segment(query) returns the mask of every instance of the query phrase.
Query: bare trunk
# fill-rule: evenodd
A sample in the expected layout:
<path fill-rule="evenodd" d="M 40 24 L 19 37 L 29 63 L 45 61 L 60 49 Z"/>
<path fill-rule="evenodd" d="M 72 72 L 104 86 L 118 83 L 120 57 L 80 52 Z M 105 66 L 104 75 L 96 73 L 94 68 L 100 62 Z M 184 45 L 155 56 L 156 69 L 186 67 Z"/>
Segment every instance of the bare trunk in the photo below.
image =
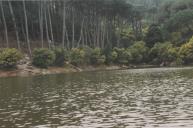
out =
<path fill-rule="evenodd" d="M 72 47 L 74 47 L 75 39 L 75 22 L 74 17 L 75 19 L 74 14 L 74 9 L 72 9 Z"/>
<path fill-rule="evenodd" d="M 40 4 L 39 15 L 39 21 L 40 29 L 41 41 L 42 49 L 44 46 L 44 36 L 43 32 L 44 34 L 43 29 L 43 12 L 42 3 L 40 0 Z"/>
<path fill-rule="evenodd" d="M 104 27 L 100 29 L 102 29 L 101 32 L 101 47 L 104 48 L 105 35 L 105 26 L 106 28 L 105 23 L 103 23 L 102 27 Z"/>
<path fill-rule="evenodd" d="M 25 24 L 26 34 L 26 38 L 29 52 L 30 56 L 32 55 L 30 43 L 28 29 L 28 23 L 26 11 L 25 1 L 23 0 L 23 7 L 25 20 Z"/>
<path fill-rule="evenodd" d="M 54 40 L 52 27 L 52 23 L 51 18 L 49 4 L 48 6 L 48 11 L 47 9 L 48 13 L 49 23 L 50 29 L 51 39 L 51 43 L 54 47 Z"/>
<path fill-rule="evenodd" d="M 100 29 L 101 25 L 100 27 L 100 22 L 98 20 L 97 25 L 97 47 L 101 48 L 100 47 L 100 32 L 101 30 Z"/>
<path fill-rule="evenodd" d="M 20 43 L 18 30 L 16 22 L 15 17 L 13 10 L 12 5 L 10 1 L 8 1 L 10 11 L 12 18 L 12 22 L 13 20 L 14 27 L 16 34 L 17 45 L 19 50 L 21 50 Z"/>
<path fill-rule="evenodd" d="M 68 32 L 67 29 L 65 34 L 67 39 L 67 49 L 70 49 L 70 42 L 68 36 Z"/>
<path fill-rule="evenodd" d="M 62 39 L 62 43 L 64 49 L 65 47 L 65 40 L 66 26 L 66 7 L 65 2 L 64 0 L 63 11 L 63 26 Z"/>
<path fill-rule="evenodd" d="M 3 21 L 4 28 L 5 32 L 6 46 L 7 47 L 9 47 L 9 42 L 8 37 L 7 26 L 5 17 L 4 13 L 3 4 L 1 0 L 0 2 L 1 10 Z"/>
<path fill-rule="evenodd" d="M 87 36 L 87 32 L 86 31 L 87 27 L 85 25 L 83 28 L 83 32 L 82 41 L 83 47 L 84 45 L 88 46 Z"/>
<path fill-rule="evenodd" d="M 80 45 L 80 43 L 82 39 L 83 33 L 84 21 L 84 17 L 81 24 L 81 26 L 80 35 L 78 43 L 78 48 Z"/>
<path fill-rule="evenodd" d="M 87 27 L 87 32 L 89 43 L 90 48 L 92 44 L 93 43 L 92 40 L 92 36 Z"/>
<path fill-rule="evenodd" d="M 51 48 L 50 45 L 51 41 L 50 43 L 49 34 L 48 25 L 47 21 L 47 17 L 46 8 L 44 10 L 45 14 L 44 12 L 45 19 L 46 33 L 47 40 L 49 49 Z"/>

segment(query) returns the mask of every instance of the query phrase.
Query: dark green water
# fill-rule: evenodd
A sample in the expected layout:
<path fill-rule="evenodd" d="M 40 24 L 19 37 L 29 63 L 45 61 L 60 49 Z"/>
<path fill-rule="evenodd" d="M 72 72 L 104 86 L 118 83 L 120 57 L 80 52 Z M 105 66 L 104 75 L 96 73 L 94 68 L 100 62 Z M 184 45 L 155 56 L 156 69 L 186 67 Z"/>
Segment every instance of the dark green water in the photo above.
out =
<path fill-rule="evenodd" d="M 0 78 L 0 128 L 83 128 L 193 128 L 193 68 L 163 68 L 161 69 L 142 69 L 118 71 L 99 72 L 79 73 L 60 75 L 54 75 L 22 78 L 18 77 L 12 78 Z"/>

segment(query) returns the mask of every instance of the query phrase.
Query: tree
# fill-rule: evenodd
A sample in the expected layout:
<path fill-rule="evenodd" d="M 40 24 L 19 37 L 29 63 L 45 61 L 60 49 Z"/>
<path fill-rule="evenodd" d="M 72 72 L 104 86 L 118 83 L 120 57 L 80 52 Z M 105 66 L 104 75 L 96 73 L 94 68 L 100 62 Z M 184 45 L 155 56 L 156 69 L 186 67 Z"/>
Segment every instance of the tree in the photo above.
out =
<path fill-rule="evenodd" d="M 21 49 L 25 48 L 26 46 L 22 44 L 25 39 L 26 41 L 27 47 L 30 55 L 31 51 L 34 47 L 47 47 L 51 48 L 51 44 L 58 46 L 63 46 L 63 48 L 67 47 L 69 49 L 73 47 L 82 47 L 86 46 L 104 48 L 111 45 L 112 47 L 121 46 L 120 39 L 120 33 L 117 33 L 118 28 L 121 32 L 124 28 L 132 28 L 133 34 L 137 37 L 141 37 L 142 33 L 142 18 L 141 11 L 139 11 L 130 4 L 128 4 L 126 0 L 83 0 L 47 1 L 37 1 L 2 1 L 3 5 L 1 9 L 5 17 L 2 16 L 3 25 L 5 29 L 4 28 L 7 41 L 8 41 L 8 36 L 12 36 L 12 30 L 15 30 L 17 43 L 18 48 L 22 47 Z M 6 34 L 10 32 L 10 35 Z"/>
<path fill-rule="evenodd" d="M 25 26 L 26 34 L 27 46 L 28 44 L 29 55 L 32 56 L 31 47 L 29 37 L 28 24 L 27 15 L 26 10 L 25 1 L 23 0 L 23 7 L 25 22 Z"/>
<path fill-rule="evenodd" d="M 16 34 L 17 45 L 19 50 L 21 50 L 20 42 L 18 28 L 16 22 L 15 16 L 13 10 L 11 2 L 8 0 L 9 8 L 11 13 L 12 19 L 14 26 L 14 27 Z"/>
<path fill-rule="evenodd" d="M 177 49 L 174 47 L 173 46 L 170 42 L 166 42 L 164 43 L 159 43 L 155 44 L 153 48 L 150 50 L 149 57 L 151 62 L 152 60 L 152 63 L 157 64 L 163 64 L 165 66 L 171 63 L 176 61 L 178 57 Z"/>
<path fill-rule="evenodd" d="M 8 48 L 9 46 L 8 33 L 7 29 L 7 25 L 4 13 L 3 3 L 4 2 L 0 1 L 0 4 L 2 16 L 4 28 L 5 33 L 6 45 Z"/>
<path fill-rule="evenodd" d="M 175 41 L 177 42 L 176 45 L 179 41 L 179 45 L 180 44 L 184 42 L 187 42 L 191 37 L 193 33 L 193 9 L 191 9 L 180 11 L 178 12 L 168 19 L 168 20 L 164 25 L 164 29 L 167 29 L 165 30 L 169 32 L 167 33 L 171 33 L 169 37 L 170 40 L 174 40 L 172 36 L 172 34 L 177 32 L 178 33 L 180 34 L 181 38 Z"/>
<path fill-rule="evenodd" d="M 145 43 L 141 41 L 137 42 L 135 42 L 130 48 L 129 46 L 129 50 L 130 52 L 132 57 L 131 62 L 135 64 L 143 63 L 147 61 L 148 49 L 145 45 Z"/>
<path fill-rule="evenodd" d="M 152 48 L 153 47 L 155 43 L 162 42 L 163 40 L 163 38 L 161 30 L 159 26 L 154 24 L 150 26 L 146 35 L 145 38 L 146 45 L 150 48 Z"/>
<path fill-rule="evenodd" d="M 186 65 L 187 64 L 193 63 L 193 35 L 189 42 L 186 43 L 181 46 L 179 52 L 180 56 Z"/>

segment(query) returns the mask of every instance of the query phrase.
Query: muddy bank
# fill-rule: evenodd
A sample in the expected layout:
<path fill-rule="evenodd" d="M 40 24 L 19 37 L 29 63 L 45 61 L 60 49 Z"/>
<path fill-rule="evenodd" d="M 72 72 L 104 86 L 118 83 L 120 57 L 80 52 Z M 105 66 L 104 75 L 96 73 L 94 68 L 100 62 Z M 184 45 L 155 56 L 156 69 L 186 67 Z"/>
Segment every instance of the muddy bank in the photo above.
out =
<path fill-rule="evenodd" d="M 106 65 L 94 66 L 90 65 L 78 66 L 79 67 L 69 64 L 71 63 L 67 63 L 62 67 L 48 67 L 47 69 L 43 69 L 35 67 L 31 64 L 30 58 L 27 56 L 25 56 L 23 60 L 20 61 L 15 69 L 7 70 L 1 70 L 0 68 L 0 77 L 13 77 L 17 76 L 24 77 L 28 76 L 43 75 L 53 74 L 70 73 L 75 72 L 92 71 L 97 71 L 104 70 L 102 71 L 109 70 L 118 70 L 125 69 L 142 68 L 149 68 L 156 67 L 158 66 L 146 65 L 128 66 L 120 65 Z"/>
<path fill-rule="evenodd" d="M 30 76 L 43 75 L 54 74 L 69 73 L 76 72 L 91 71 L 108 70 L 116 70 L 123 69 L 127 69 L 130 67 L 125 66 L 121 66 L 113 65 L 109 66 L 105 65 L 97 66 L 92 66 L 90 65 L 78 67 L 68 64 L 62 67 L 50 67 L 46 69 L 41 69 L 30 65 L 26 65 L 27 64 L 23 65 L 18 65 L 16 69 L 8 70 L 0 70 L 0 77 L 13 77 L 18 76 L 23 77 Z"/>

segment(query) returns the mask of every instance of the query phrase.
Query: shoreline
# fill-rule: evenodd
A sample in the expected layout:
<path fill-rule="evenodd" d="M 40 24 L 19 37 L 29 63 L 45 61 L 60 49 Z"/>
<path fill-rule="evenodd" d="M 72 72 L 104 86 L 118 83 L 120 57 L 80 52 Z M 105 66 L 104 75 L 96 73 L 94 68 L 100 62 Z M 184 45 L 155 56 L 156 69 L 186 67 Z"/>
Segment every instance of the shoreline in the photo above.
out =
<path fill-rule="evenodd" d="M 18 77 L 22 77 L 39 76 L 45 75 L 60 74 L 74 73 L 83 72 L 101 71 L 108 71 L 119 70 L 136 69 L 140 69 L 157 68 L 175 68 L 188 67 L 192 67 L 192 65 L 180 66 L 168 66 L 150 65 L 134 65 L 130 66 L 120 65 L 99 65 L 101 66 L 86 65 L 78 67 L 75 66 L 70 64 L 65 64 L 65 66 L 61 67 L 48 67 L 47 69 L 43 69 L 32 66 L 20 65 L 17 66 L 17 68 L 8 70 L 4 70 L 0 69 L 0 78 Z"/>
<path fill-rule="evenodd" d="M 0 78 L 13 77 L 27 77 L 31 76 L 48 75 L 55 74 L 72 73 L 80 72 L 97 71 L 101 71 L 118 70 L 143 68 L 155 68 L 160 66 L 152 65 L 143 65 L 131 66 L 127 66 L 121 65 L 123 66 L 117 65 L 102 65 L 98 66 L 88 65 L 77 67 L 73 65 L 69 64 L 64 65 L 66 66 L 60 67 L 48 67 L 47 69 L 43 69 L 32 66 L 20 65 L 17 66 L 17 68 L 8 70 L 0 69 Z"/>

